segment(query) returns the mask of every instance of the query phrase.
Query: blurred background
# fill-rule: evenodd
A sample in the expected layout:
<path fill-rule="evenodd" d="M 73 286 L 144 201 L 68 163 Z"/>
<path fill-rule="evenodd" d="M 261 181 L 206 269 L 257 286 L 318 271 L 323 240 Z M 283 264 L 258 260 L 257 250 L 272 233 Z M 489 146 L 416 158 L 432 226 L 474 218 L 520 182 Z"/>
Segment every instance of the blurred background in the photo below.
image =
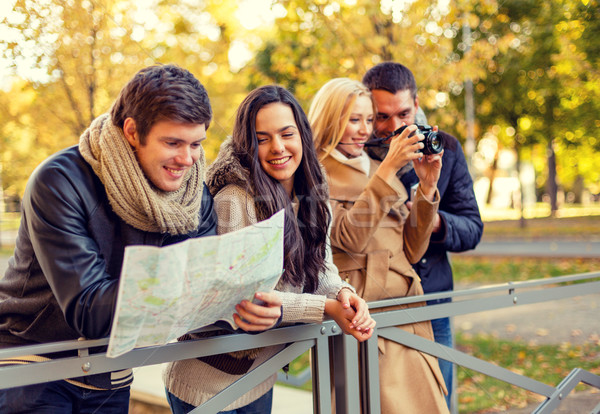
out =
<path fill-rule="evenodd" d="M 432 123 L 460 138 L 475 182 L 476 194 L 485 219 L 585 214 L 590 209 L 598 211 L 600 180 L 600 8 L 597 0 L 435 0 L 341 0 L 333 1 L 283 0 L 3 0 L 0 4 L 0 174 L 0 213 L 18 212 L 20 199 L 31 171 L 48 155 L 75 143 L 94 118 L 107 111 L 123 85 L 142 67 L 158 63 L 175 63 L 192 71 L 208 89 L 215 115 L 204 146 L 209 162 L 215 157 L 220 144 L 231 131 L 235 109 L 250 89 L 268 83 L 279 83 L 292 91 L 307 110 L 316 91 L 330 78 L 344 76 L 360 80 L 367 69 L 380 62 L 391 60 L 406 64 L 416 75 L 420 103 Z"/>
<path fill-rule="evenodd" d="M 209 162 L 215 158 L 221 142 L 231 133 L 236 108 L 251 88 L 277 82 L 293 92 L 307 111 L 315 92 L 329 79 L 343 76 L 360 80 L 367 69 L 380 62 L 393 60 L 405 64 L 416 76 L 420 104 L 431 123 L 456 136 L 463 144 L 485 225 L 483 241 L 475 251 L 453 256 L 452 262 L 457 288 L 596 271 L 600 268 L 600 8 L 599 0 L 284 0 L 0 0 L 0 245 L 0 267 L 4 268 L 11 253 L 20 218 L 19 205 L 29 175 L 42 160 L 58 150 L 75 144 L 93 119 L 108 110 L 122 87 L 140 68 L 159 63 L 175 63 L 193 72 L 208 90 L 215 115 L 203 144 Z M 482 318 L 456 321 L 457 347 L 550 384 L 558 383 L 575 365 L 600 375 L 600 334 L 597 323 L 598 295 L 577 300 L 576 306 L 553 303 L 557 316 L 577 314 L 577 322 L 553 319 L 550 311 L 540 313 L 547 325 L 534 318 L 535 326 L 524 333 L 517 328 L 526 323 L 500 321 L 480 334 L 477 327 Z M 539 404 L 538 397 L 459 368 L 458 389 L 460 412 L 507 412 L 508 408 Z M 138 382 L 145 378 L 137 375 L 137 391 L 155 391 L 160 401 L 136 399 L 131 413 L 167 412 L 158 373 L 152 386 Z M 278 390 L 285 412 L 289 412 L 291 397 Z M 544 255 L 530 249 L 547 241 Z"/>

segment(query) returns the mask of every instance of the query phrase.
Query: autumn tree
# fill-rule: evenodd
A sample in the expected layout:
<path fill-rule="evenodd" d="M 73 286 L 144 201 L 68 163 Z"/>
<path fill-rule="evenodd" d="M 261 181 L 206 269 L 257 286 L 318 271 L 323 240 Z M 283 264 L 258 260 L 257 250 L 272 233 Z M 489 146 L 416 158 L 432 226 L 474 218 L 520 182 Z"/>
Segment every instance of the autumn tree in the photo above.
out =
<path fill-rule="evenodd" d="M 251 86 L 273 82 L 282 84 L 292 91 L 306 107 L 318 89 L 328 80 L 335 77 L 347 77 L 358 79 L 371 67 L 380 62 L 393 60 L 404 64 L 413 70 L 417 79 L 420 101 L 425 110 L 451 131 L 459 125 L 455 111 L 446 107 L 448 103 L 447 95 L 457 82 L 462 83 L 461 67 L 451 39 L 461 34 L 456 9 L 426 2 L 404 3 L 390 3 L 389 7 L 382 3 L 363 0 L 352 2 L 330 2 L 299 0 L 278 1 L 287 13 L 276 21 L 278 29 L 277 35 L 265 44 L 248 70 Z"/>
<path fill-rule="evenodd" d="M 24 80 L 12 86 L 23 98 L 9 104 L 9 112 L 12 118 L 12 123 L 1 125 L 11 138 L 3 152 L 3 164 L 12 163 L 12 159 L 5 159 L 20 153 L 28 156 L 18 170 L 13 190 L 21 194 L 28 175 L 36 165 L 50 154 L 66 146 L 77 143 L 80 135 L 95 117 L 106 111 L 122 86 L 123 81 L 142 65 L 153 61 L 149 55 L 132 40 L 133 26 L 128 30 L 121 24 L 128 14 L 129 8 L 124 4 L 109 0 L 75 2 L 64 0 L 54 0 L 50 2 L 39 2 L 27 0 L 17 0 L 13 10 L 4 23 L 17 34 L 4 43 L 4 57 L 13 62 L 15 71 Z"/>
<path fill-rule="evenodd" d="M 0 120 L 3 136 L 2 163 L 18 167 L 13 176 L 4 172 L 4 184 L 9 192 L 16 195 L 21 194 L 28 176 L 39 162 L 55 151 L 78 142 L 78 138 L 94 118 L 107 111 L 125 82 L 142 67 L 158 63 L 174 63 L 186 68 L 196 75 L 207 88 L 213 107 L 214 117 L 208 132 L 209 138 L 204 146 L 209 160 L 214 158 L 221 142 L 230 131 L 234 110 L 245 94 L 245 84 L 230 64 L 230 52 L 232 45 L 246 34 L 235 16 L 238 6 L 236 1 L 212 1 L 192 0 L 184 2 L 169 0 L 145 3 L 128 0 L 49 0 L 45 1 L 17 0 L 12 12 L 2 23 L 13 34 L 0 42 L 0 50 L 5 58 L 12 62 L 15 73 L 24 82 L 16 81 L 10 94 L 20 93 L 20 99 L 7 102 L 10 116 Z"/>
<path fill-rule="evenodd" d="M 551 212 L 557 211 L 557 167 L 561 167 L 561 177 L 567 180 L 579 168 L 573 157 L 568 156 L 569 151 L 581 150 L 588 155 L 581 160 L 583 164 L 594 158 L 594 148 L 597 131 L 595 107 L 597 100 L 598 71 L 589 58 L 586 49 L 593 49 L 596 42 L 591 39 L 596 23 L 592 21 L 598 9 L 590 4 L 586 6 L 578 1 L 544 2 L 536 0 L 498 2 L 497 7 L 479 6 L 472 9 L 478 21 L 471 28 L 474 36 L 487 39 L 492 48 L 492 54 L 483 67 L 485 71 L 476 87 L 478 106 L 477 118 L 483 130 L 497 130 L 495 134 L 504 145 L 515 149 L 520 161 L 523 148 L 531 155 L 535 153 L 534 149 L 539 145 L 545 161 L 541 166 L 547 170 L 538 172 L 546 178 L 546 191 L 550 196 Z M 589 177 L 591 170 L 581 167 Z M 585 43 L 579 40 L 585 36 L 589 37 Z"/>

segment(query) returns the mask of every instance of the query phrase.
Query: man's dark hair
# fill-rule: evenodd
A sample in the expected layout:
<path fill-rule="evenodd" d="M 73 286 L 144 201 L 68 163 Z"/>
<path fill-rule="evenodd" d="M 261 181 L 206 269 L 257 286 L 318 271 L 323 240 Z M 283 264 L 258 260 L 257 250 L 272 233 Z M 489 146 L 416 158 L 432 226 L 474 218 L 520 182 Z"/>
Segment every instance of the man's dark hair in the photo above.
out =
<path fill-rule="evenodd" d="M 409 90 L 413 99 L 416 98 L 417 90 L 416 82 L 413 74 L 408 68 L 401 64 L 393 62 L 384 62 L 375 66 L 367 71 L 362 80 L 363 84 L 371 90 L 381 89 L 389 92 L 395 95 L 398 91 Z"/>
<path fill-rule="evenodd" d="M 141 144 L 145 144 L 145 139 L 150 130 L 157 122 L 166 121 L 171 121 L 194 124 L 204 124 L 208 128 L 212 115 L 211 105 L 205 88 L 190 72 L 175 65 L 155 65 L 140 70 L 122 89 L 111 110 L 112 121 L 114 125 L 123 128 L 125 119 L 130 117 L 135 121 Z"/>

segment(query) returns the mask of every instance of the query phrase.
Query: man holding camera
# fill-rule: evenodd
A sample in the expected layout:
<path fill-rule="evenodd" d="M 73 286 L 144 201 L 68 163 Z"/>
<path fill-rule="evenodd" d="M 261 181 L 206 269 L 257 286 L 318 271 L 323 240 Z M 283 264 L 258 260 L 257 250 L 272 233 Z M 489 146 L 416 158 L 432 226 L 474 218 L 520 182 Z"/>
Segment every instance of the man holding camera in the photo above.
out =
<path fill-rule="evenodd" d="M 424 293 L 449 291 L 453 289 L 453 276 L 447 252 L 461 252 L 475 248 L 482 236 L 483 226 L 473 189 L 473 184 L 461 146 L 456 138 L 442 131 L 437 131 L 444 147 L 442 169 L 438 184 L 438 189 L 441 197 L 438 213 L 427 251 L 420 261 L 412 265 L 422 280 Z M 385 137 L 390 135 L 404 123 L 408 125 L 421 121 L 420 116 L 425 117 L 418 104 L 416 81 L 411 71 L 400 63 L 384 62 L 368 70 L 362 81 L 371 90 L 377 109 L 374 130 L 375 137 Z M 446 317 L 431 321 L 436 342 L 449 347 L 453 347 L 453 340 L 450 319 Z M 417 184 L 418 180 L 411 163 L 396 173 L 410 194 L 410 189 Z M 453 370 L 452 363 L 440 358 L 439 363 L 449 392 L 446 398 L 449 408 L 451 399 Z M 388 151 L 386 147 L 369 147 L 368 152 L 375 159 L 383 159 Z M 431 304 L 447 302 L 452 299 L 442 299 L 427 302 Z"/>

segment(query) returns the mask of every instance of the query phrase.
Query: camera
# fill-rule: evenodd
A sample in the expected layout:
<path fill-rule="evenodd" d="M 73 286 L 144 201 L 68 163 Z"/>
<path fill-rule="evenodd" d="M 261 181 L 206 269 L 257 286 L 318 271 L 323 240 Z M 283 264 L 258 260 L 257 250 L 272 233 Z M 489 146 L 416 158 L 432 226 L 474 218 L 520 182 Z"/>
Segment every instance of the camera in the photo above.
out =
<path fill-rule="evenodd" d="M 424 141 L 423 139 L 424 148 L 417 151 L 426 155 L 437 154 L 441 152 L 444 147 L 442 138 L 437 131 L 434 131 L 432 127 L 428 125 L 417 125 L 418 129 L 414 132 L 424 135 Z M 401 133 L 408 125 L 404 125 L 399 128 L 392 133 L 388 138 L 390 138 L 396 135 Z"/>

